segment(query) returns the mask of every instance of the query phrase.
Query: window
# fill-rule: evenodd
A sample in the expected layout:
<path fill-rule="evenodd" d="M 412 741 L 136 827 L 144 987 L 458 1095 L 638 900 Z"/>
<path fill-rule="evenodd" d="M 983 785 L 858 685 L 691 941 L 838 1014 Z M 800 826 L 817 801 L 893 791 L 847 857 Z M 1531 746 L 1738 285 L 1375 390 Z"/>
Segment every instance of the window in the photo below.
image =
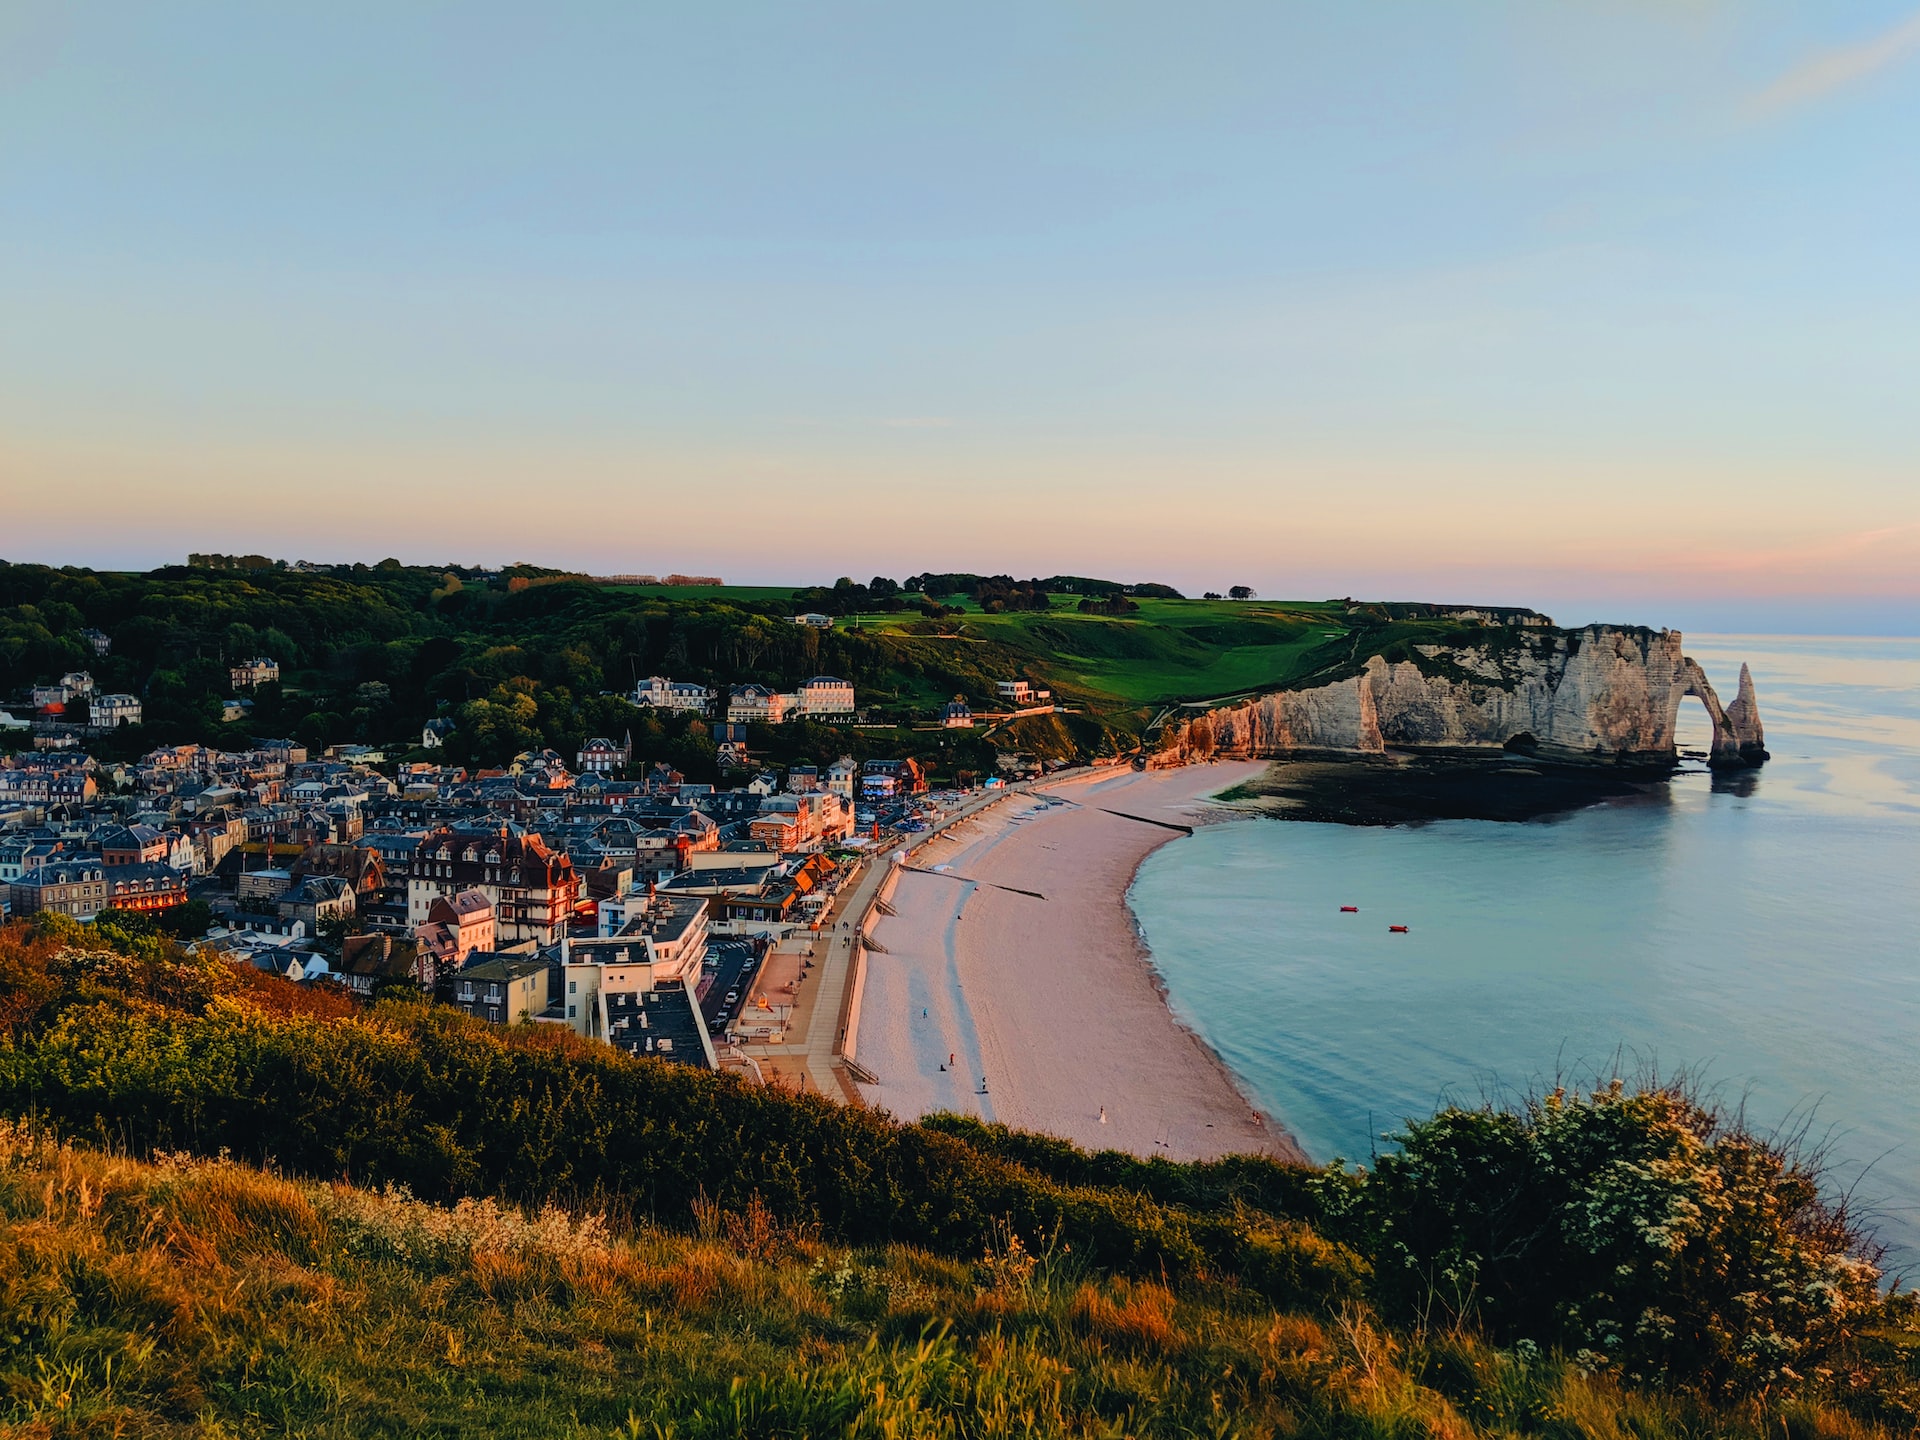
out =
<path fill-rule="evenodd" d="M 573 994 L 577 993 L 577 986 L 578 982 L 570 980 L 568 983 L 568 990 L 569 994 Z"/>
<path fill-rule="evenodd" d="M 570 1004 L 567 1008 L 567 1015 L 569 1019 L 575 1018 L 576 1012 L 576 1006 Z"/>
<path fill-rule="evenodd" d="M 498 1023 L 501 1021 L 501 1010 L 499 1006 L 495 1005 L 488 1007 L 488 1017 L 491 1022 Z"/>

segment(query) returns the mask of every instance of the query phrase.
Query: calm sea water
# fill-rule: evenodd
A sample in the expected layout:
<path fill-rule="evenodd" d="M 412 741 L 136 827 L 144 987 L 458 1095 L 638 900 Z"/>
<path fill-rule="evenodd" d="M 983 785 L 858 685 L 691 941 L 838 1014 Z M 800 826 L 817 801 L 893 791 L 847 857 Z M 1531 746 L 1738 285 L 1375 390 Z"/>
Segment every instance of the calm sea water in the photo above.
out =
<path fill-rule="evenodd" d="M 1731 785 L 1695 768 L 1658 798 L 1602 805 L 1542 823 L 1440 822 L 1388 830 L 1259 820 L 1208 827 L 1151 855 L 1130 897 L 1177 1012 L 1218 1050 L 1254 1096 L 1292 1129 L 1316 1159 L 1366 1159 L 1381 1133 L 1444 1102 L 1549 1085 L 1554 1077 L 1650 1067 L 1699 1072 L 1765 1127 L 1808 1118 L 1905 1263 L 1920 1261 L 1920 639 L 1692 637 L 1687 648 L 1729 698 L 1743 658 L 1752 665 L 1773 762 Z M 1709 731 L 1698 706 L 1689 702 L 1680 740 L 1704 751 Z"/>

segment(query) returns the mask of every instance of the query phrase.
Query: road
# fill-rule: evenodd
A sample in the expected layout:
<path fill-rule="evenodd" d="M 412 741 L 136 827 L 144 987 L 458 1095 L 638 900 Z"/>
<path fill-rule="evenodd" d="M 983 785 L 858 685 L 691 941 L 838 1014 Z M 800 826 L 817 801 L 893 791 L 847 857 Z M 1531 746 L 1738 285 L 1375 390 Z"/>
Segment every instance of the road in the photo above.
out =
<path fill-rule="evenodd" d="M 752 942 L 744 938 L 715 938 L 708 941 L 708 963 L 712 968 L 704 968 L 696 989 L 704 1022 L 711 1028 L 720 1012 L 725 1010 L 737 1016 L 741 1009 L 741 998 L 747 994 L 759 964 Z M 731 1002 L 725 998 L 730 992 L 736 996 Z"/>

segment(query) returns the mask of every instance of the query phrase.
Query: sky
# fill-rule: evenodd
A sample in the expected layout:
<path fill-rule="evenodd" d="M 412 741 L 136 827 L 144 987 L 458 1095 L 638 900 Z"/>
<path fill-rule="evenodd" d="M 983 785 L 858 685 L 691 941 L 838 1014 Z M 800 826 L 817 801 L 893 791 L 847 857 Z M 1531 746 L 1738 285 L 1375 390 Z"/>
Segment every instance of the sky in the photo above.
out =
<path fill-rule="evenodd" d="M 1468 0 L 764 5 L 0 3 L 0 558 L 125 567 L 177 562 L 190 550 L 259 551 L 287 558 L 539 563 L 606 573 L 694 571 L 757 584 L 933 570 L 1082 574 L 1262 593 L 1532 604 L 1569 623 L 1600 619 L 1718 629 L 1920 633 L 1920 9 L 1914 0 Z"/>

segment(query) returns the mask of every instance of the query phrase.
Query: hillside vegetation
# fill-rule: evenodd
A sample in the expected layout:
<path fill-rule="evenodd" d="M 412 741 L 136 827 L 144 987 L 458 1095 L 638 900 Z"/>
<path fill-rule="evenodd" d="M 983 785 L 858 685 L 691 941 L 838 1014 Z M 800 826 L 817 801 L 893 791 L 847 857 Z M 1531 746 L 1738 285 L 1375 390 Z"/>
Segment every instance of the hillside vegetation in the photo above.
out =
<path fill-rule="evenodd" d="M 975 585 L 973 593 L 921 594 L 884 579 L 789 591 L 773 587 L 596 585 L 585 577 L 516 566 L 498 573 L 382 562 L 299 571 L 262 562 L 254 568 L 169 567 L 138 575 L 0 562 L 0 698 L 79 668 L 92 671 L 101 691 L 139 695 L 146 723 L 87 741 L 104 758 L 128 758 L 156 745 L 195 742 L 237 748 L 250 736 L 292 737 L 312 747 L 353 741 L 405 750 L 436 715 L 456 723 L 440 759 L 489 766 L 543 745 L 571 757 L 588 736 L 634 734 L 638 759 L 668 761 L 695 780 L 715 779 L 714 745 L 704 723 L 638 710 L 625 699 L 637 680 L 655 673 L 717 686 L 755 682 L 785 689 L 821 672 L 850 679 L 873 719 L 902 728 L 855 733 L 812 726 L 757 727 L 751 749 L 774 763 L 829 760 L 842 752 L 919 756 L 944 775 L 992 766 L 996 744 L 972 732 L 914 731 L 956 694 L 997 710 L 996 682 L 1021 676 L 1050 687 L 1088 722 L 1033 735 L 1035 752 L 1059 760 L 1129 753 L 1168 706 L 1339 678 L 1376 652 L 1418 656 L 1417 646 L 1509 635 L 1424 617 L 1430 607 L 1182 599 L 1162 585 L 1093 599 L 1108 582 L 1061 576 L 1015 584 L 1004 577 L 920 577 L 924 583 Z M 222 721 L 231 664 L 259 653 L 279 661 L 283 678 L 245 693 L 253 708 L 244 721 Z M 797 610 L 822 610 L 834 618 L 829 630 L 790 623 Z M 96 655 L 86 631 L 107 635 L 111 653 Z"/>
<path fill-rule="evenodd" d="M 1452 1110 L 1409 1127 L 1399 1148 L 1366 1171 L 1300 1169 L 1250 1157 L 1191 1166 L 1100 1153 L 955 1117 L 913 1124 L 556 1038 L 539 1026 L 504 1031 L 400 1001 L 370 1010 L 188 956 L 162 937 L 100 944 L 75 926 L 0 929 L 0 1249 L 0 1411 L 19 1434 L 449 1434 L 710 1436 L 1295 1435 L 1305 1436 L 1896 1437 L 1920 1424 L 1914 1307 L 1882 1289 L 1875 1251 L 1805 1165 L 1676 1089 L 1557 1094 L 1514 1112 Z"/>

